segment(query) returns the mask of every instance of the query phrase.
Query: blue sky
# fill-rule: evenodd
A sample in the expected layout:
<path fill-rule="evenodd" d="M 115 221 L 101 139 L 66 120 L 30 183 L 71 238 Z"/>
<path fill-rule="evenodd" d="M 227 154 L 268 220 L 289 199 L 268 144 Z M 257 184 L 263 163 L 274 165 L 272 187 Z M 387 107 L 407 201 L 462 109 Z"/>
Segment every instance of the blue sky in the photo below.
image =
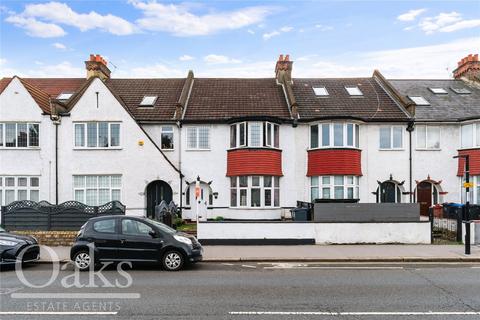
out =
<path fill-rule="evenodd" d="M 260 1 L 171 2 L 143 0 L 79 1 L 17 1 L 1 0 L 0 5 L 1 22 L 0 37 L 0 76 L 84 76 L 84 62 L 90 53 L 101 53 L 109 62 L 113 77 L 183 77 L 189 69 L 193 69 L 197 77 L 271 77 L 278 54 L 289 54 L 294 61 L 294 77 L 329 77 L 370 76 L 375 67 L 391 78 L 448 78 L 458 60 L 470 53 L 478 53 L 480 46 L 480 1 Z"/>

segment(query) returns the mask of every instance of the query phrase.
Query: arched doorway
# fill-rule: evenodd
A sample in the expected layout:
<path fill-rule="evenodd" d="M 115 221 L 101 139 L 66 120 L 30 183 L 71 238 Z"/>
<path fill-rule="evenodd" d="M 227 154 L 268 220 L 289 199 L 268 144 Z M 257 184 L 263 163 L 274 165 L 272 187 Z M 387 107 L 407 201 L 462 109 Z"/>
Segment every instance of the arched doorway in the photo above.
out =
<path fill-rule="evenodd" d="M 417 184 L 416 193 L 416 200 L 420 205 L 420 214 L 426 216 L 429 214 L 429 209 L 433 204 L 437 204 L 439 200 L 439 193 L 437 187 L 430 181 L 423 181 Z"/>
<path fill-rule="evenodd" d="M 385 181 L 379 184 L 379 186 L 377 189 L 377 203 L 401 203 L 402 201 L 402 193 L 399 184 L 394 181 L 388 180 L 390 181 Z"/>
<path fill-rule="evenodd" d="M 146 192 L 147 196 L 147 217 L 153 218 L 155 214 L 155 206 L 159 204 L 164 200 L 168 205 L 172 200 L 172 193 L 173 195 L 172 189 L 169 184 L 164 181 L 160 180 L 156 180 L 148 184 Z"/>

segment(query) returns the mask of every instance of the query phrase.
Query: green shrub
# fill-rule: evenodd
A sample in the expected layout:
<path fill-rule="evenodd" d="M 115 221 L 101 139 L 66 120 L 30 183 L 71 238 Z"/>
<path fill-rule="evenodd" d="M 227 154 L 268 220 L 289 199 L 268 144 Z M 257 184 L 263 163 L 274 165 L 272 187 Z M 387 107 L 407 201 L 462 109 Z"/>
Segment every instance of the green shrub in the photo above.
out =
<path fill-rule="evenodd" d="M 214 221 L 224 221 L 224 217 L 220 216 L 218 216 L 214 218 Z"/>

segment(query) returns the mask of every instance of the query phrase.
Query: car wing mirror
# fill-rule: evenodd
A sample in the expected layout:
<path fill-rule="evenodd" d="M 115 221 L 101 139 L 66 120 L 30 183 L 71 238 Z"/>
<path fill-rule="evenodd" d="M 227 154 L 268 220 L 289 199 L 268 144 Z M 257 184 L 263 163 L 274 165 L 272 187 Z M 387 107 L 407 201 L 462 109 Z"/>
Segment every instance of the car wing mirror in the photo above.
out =
<path fill-rule="evenodd" d="M 152 238 L 156 238 L 158 237 L 158 233 L 153 230 L 151 230 L 150 232 L 149 230 L 149 234 Z"/>

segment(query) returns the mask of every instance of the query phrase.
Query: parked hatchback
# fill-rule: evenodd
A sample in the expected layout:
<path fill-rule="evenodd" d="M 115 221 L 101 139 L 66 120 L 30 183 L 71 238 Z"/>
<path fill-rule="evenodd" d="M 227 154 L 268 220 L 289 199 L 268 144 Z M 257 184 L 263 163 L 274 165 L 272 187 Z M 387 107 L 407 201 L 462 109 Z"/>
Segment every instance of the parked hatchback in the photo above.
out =
<path fill-rule="evenodd" d="M 178 271 L 187 263 L 193 263 L 202 260 L 202 254 L 203 250 L 200 244 L 194 236 L 177 231 L 157 221 L 141 217 L 119 216 L 103 216 L 89 219 L 81 228 L 71 249 L 70 256 L 76 267 L 81 270 L 87 270 L 93 265 L 105 262 L 118 262 L 123 261 L 160 263 L 167 271 Z"/>

